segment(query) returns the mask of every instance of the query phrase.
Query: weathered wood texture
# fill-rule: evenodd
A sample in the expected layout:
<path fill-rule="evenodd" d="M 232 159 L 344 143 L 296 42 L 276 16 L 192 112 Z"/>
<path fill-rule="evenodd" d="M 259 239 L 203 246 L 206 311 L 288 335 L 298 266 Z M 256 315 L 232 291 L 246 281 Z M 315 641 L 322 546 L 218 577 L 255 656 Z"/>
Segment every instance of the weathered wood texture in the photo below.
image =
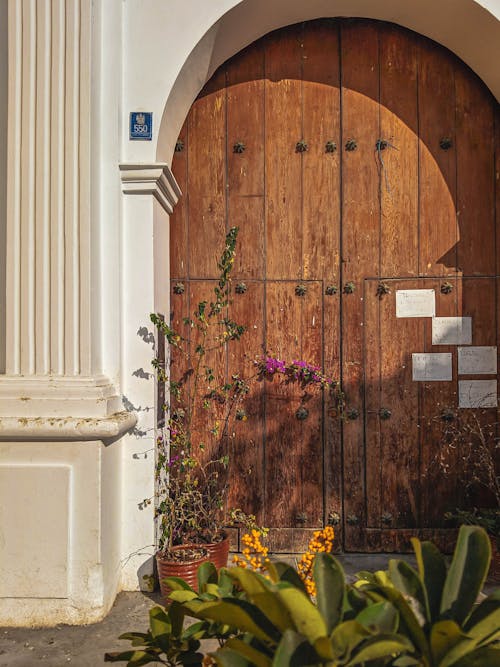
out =
<path fill-rule="evenodd" d="M 251 45 L 220 68 L 195 101 L 179 137 L 183 148 L 174 154 L 173 169 L 184 194 L 171 219 L 171 282 L 186 281 L 185 295 L 172 295 L 173 320 L 178 323 L 212 285 L 225 231 L 234 224 L 240 228 L 233 282 L 245 282 L 246 292 L 234 295 L 229 314 L 249 328 L 246 336 L 217 360 L 221 374 L 251 373 L 251 360 L 266 350 L 289 361 L 301 358 L 317 364 L 341 380 L 346 396 L 346 419 L 336 419 L 325 395 L 308 400 L 309 418 L 300 422 L 294 415 L 303 398 L 299 389 L 274 382 L 257 383 L 248 396 L 246 420 L 237 424 L 231 444 L 231 486 L 228 503 L 253 513 L 270 529 L 270 548 L 290 553 L 304 549 L 314 528 L 335 522 L 338 548 L 365 551 L 406 551 L 411 535 L 422 535 L 448 547 L 452 538 L 443 521 L 443 513 L 463 500 L 460 455 L 451 453 L 451 474 L 437 464 L 446 426 L 441 414 L 458 410 L 457 345 L 432 345 L 432 318 L 397 318 L 395 297 L 398 290 L 434 289 L 437 316 L 472 316 L 473 346 L 498 344 L 498 244 L 500 128 L 498 105 L 475 75 L 451 53 L 427 39 L 396 26 L 373 21 L 323 19 L 278 30 Z M 451 352 L 453 381 L 413 382 L 412 373 L 413 352 Z M 308 289 L 302 297 L 294 291 L 299 282 Z M 496 419 L 497 410 L 488 410 L 481 418 Z M 452 292 L 440 291 L 446 281 Z"/>

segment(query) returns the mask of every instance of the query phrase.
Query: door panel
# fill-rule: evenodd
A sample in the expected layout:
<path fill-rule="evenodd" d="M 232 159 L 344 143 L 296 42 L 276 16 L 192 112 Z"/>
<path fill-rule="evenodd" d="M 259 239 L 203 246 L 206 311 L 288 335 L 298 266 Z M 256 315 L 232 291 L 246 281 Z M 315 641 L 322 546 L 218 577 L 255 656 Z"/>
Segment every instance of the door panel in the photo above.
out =
<path fill-rule="evenodd" d="M 304 529 L 321 527 L 323 523 L 323 482 L 322 397 L 312 394 L 307 401 L 303 401 L 303 392 L 300 388 L 277 381 L 265 381 L 266 409 L 266 465 L 265 490 L 266 498 L 265 525 L 273 528 L 286 529 L 289 535 L 297 528 L 301 536 Z M 312 363 L 320 363 L 322 350 L 322 304 L 321 283 L 309 281 L 304 283 L 308 292 L 301 298 L 295 294 L 296 282 L 282 281 L 268 281 L 266 306 L 267 338 L 267 349 L 279 358 L 291 361 L 305 358 Z M 271 549 L 277 550 L 281 539 L 271 531 L 269 542 Z M 299 419 L 296 412 L 303 407 L 308 413 L 305 419 Z"/>
<path fill-rule="evenodd" d="M 410 533 L 405 529 L 430 529 L 434 540 L 447 548 L 451 538 L 443 523 L 443 513 L 464 502 L 464 488 L 460 481 L 461 465 L 460 450 L 448 452 L 445 460 L 450 469 L 444 474 L 440 462 L 440 444 L 445 442 L 450 418 L 456 421 L 458 413 L 463 424 L 478 419 L 487 424 L 496 421 L 496 409 L 466 410 L 459 405 L 458 381 L 469 379 L 491 379 L 490 376 L 458 375 L 457 366 L 458 345 L 432 345 L 432 317 L 396 317 L 396 295 L 399 290 L 433 290 L 436 298 L 436 317 L 472 317 L 472 345 L 495 345 L 496 329 L 484 320 L 495 297 L 495 278 L 473 278 L 453 279 L 451 293 L 441 293 L 442 280 L 428 278 L 388 280 L 389 293 L 381 297 L 377 295 L 377 281 L 365 280 L 366 328 L 365 368 L 373 364 L 379 374 L 366 375 L 365 396 L 367 467 L 367 532 L 370 548 L 376 546 L 386 551 L 396 551 L 408 546 L 405 541 Z M 413 378 L 413 352 L 448 353 L 452 356 L 452 380 L 416 382 Z"/>
<path fill-rule="evenodd" d="M 379 42 L 378 29 L 370 22 L 348 24 L 342 28 L 342 105 L 343 151 L 342 180 L 343 187 L 342 242 L 342 384 L 347 400 L 347 419 L 343 425 L 344 477 L 344 519 L 345 541 L 354 550 L 363 546 L 363 529 L 366 521 L 365 496 L 363 390 L 363 280 L 366 275 L 379 275 L 380 251 L 380 230 L 379 177 L 375 154 L 375 143 L 380 136 L 379 91 Z M 356 141 L 356 150 L 344 150 L 348 141 Z M 353 292 L 346 292 L 348 282 Z"/>
<path fill-rule="evenodd" d="M 295 417 L 302 400 L 298 389 L 266 381 L 253 388 L 246 408 L 246 421 L 237 423 L 231 447 L 231 487 L 228 502 L 254 514 L 271 528 L 269 542 L 273 551 L 303 551 L 313 530 L 328 522 L 335 525 L 337 547 L 353 551 L 406 551 L 412 534 L 434 539 L 446 548 L 454 537 L 443 524 L 443 512 L 463 501 L 463 489 L 457 482 L 463 465 L 458 452 L 452 454 L 447 475 L 436 463 L 446 430 L 443 413 L 460 413 L 461 418 L 494 420 L 497 410 L 459 409 L 457 345 L 432 345 L 432 317 L 396 317 L 396 293 L 400 290 L 433 289 L 439 317 L 472 317 L 472 345 L 496 346 L 498 300 L 495 207 L 499 206 L 498 160 L 500 139 L 498 105 L 483 84 L 455 56 L 433 42 L 397 26 L 369 20 L 325 19 L 283 28 L 260 39 L 223 65 L 199 95 L 180 133 L 172 167 L 184 194 L 171 219 L 171 278 L 186 284 L 185 294 L 171 294 L 173 322 L 181 323 L 216 277 L 216 262 L 227 228 L 240 227 L 233 281 L 247 288 L 234 296 L 229 313 L 248 327 L 249 333 L 219 358 L 223 375 L 245 370 L 252 359 L 267 351 L 289 361 L 300 358 L 316 363 L 341 381 L 347 404 L 342 420 L 333 414 L 330 396 L 310 397 L 305 421 Z M 452 354 L 452 381 L 413 381 L 412 352 Z M 182 372 L 180 360 L 174 357 L 174 377 Z M 294 291 L 299 283 L 308 288 L 302 297 Z"/>

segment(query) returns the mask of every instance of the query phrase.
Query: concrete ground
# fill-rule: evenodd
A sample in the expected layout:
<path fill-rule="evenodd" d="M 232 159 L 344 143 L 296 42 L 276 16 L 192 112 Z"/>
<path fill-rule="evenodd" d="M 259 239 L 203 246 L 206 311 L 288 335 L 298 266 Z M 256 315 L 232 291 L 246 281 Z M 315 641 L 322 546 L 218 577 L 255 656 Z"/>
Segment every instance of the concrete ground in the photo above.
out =
<path fill-rule="evenodd" d="M 0 628 L 0 667 L 31 667 L 36 666 L 59 667 L 71 665 L 75 667 L 93 667 L 104 664 L 103 654 L 108 651 L 126 650 L 131 646 L 128 641 L 118 640 L 119 635 L 128 631 L 146 631 L 148 626 L 148 609 L 157 604 L 161 604 L 160 594 L 145 594 L 137 592 L 128 592 L 119 594 L 111 611 L 102 622 L 86 626 L 69 626 L 63 625 L 50 628 L 29 629 L 23 628 Z M 342 554 L 338 556 L 349 578 L 360 570 L 386 569 L 388 559 L 398 556 L 394 554 L 379 554 L 375 555 L 357 554 Z M 411 557 L 404 554 L 403 559 L 411 562 Z M 489 585 L 486 590 L 493 588 Z"/>

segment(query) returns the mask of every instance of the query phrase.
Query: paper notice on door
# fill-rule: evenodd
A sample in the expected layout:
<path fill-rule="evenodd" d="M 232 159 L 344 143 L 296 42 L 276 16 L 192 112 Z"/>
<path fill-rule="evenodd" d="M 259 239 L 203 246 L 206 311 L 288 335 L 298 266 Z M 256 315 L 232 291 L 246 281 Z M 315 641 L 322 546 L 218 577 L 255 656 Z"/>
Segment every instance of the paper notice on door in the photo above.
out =
<path fill-rule="evenodd" d="M 448 381 L 452 380 L 452 353 L 412 353 L 413 381 Z"/>
<path fill-rule="evenodd" d="M 435 317 L 435 291 L 432 289 L 415 289 L 413 290 L 396 290 L 396 318 Z"/>
<path fill-rule="evenodd" d="M 466 345 L 472 343 L 472 324 L 471 317 L 434 317 L 432 321 L 432 345 Z"/>
<path fill-rule="evenodd" d="M 458 382 L 459 388 L 459 408 L 486 408 L 497 407 L 497 380 L 461 380 Z"/>
<path fill-rule="evenodd" d="M 458 373 L 462 375 L 485 374 L 491 374 L 493 375 L 497 373 L 497 346 L 472 346 L 470 347 L 458 347 Z"/>

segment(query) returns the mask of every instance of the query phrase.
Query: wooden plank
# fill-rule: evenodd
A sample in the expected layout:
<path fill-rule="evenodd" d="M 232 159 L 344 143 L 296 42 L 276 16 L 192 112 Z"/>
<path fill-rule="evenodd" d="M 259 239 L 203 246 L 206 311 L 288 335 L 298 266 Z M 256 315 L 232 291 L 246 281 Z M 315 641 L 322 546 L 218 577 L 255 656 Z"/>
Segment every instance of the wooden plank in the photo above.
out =
<path fill-rule="evenodd" d="M 187 171 L 188 167 L 187 154 L 188 130 L 188 123 L 187 118 L 179 135 L 178 141 L 182 142 L 183 146 L 181 151 L 174 152 L 172 164 L 172 171 L 181 190 L 182 194 L 170 218 L 170 273 L 172 280 L 181 279 L 185 279 L 188 275 L 188 254 L 187 250 L 188 240 L 188 222 L 187 187 L 188 175 Z"/>
<path fill-rule="evenodd" d="M 419 394 L 418 384 L 412 380 L 411 352 L 420 350 L 419 345 L 422 340 L 423 324 L 421 318 L 396 318 L 396 290 L 401 289 L 419 289 L 419 280 L 391 281 L 391 293 L 380 297 L 376 296 L 376 285 L 372 284 L 370 298 L 380 300 L 380 354 L 381 360 L 380 379 L 380 407 L 382 411 L 379 415 L 381 447 L 381 456 L 378 462 L 380 467 L 381 505 L 380 525 L 395 528 L 413 528 L 418 525 L 419 513 L 419 426 L 418 422 Z M 388 410 L 390 414 L 386 419 L 383 410 Z M 370 463 L 375 466 L 373 458 Z"/>
<path fill-rule="evenodd" d="M 495 194 L 495 210 L 496 244 L 496 275 L 500 275 L 500 202 L 500 104 L 497 103 L 495 107 L 494 122 L 495 120 L 495 161 L 494 172 Z"/>
<path fill-rule="evenodd" d="M 419 47 L 418 92 L 418 109 L 420 138 L 419 155 L 419 208 L 420 228 L 419 241 L 420 275 L 426 276 L 455 274 L 457 270 L 457 258 L 456 245 L 458 241 L 458 228 L 456 212 L 456 149 L 455 126 L 455 59 L 450 53 L 439 47 L 434 43 L 422 38 Z M 445 138 L 451 139 L 453 145 L 447 150 L 440 148 L 440 141 Z"/>
<path fill-rule="evenodd" d="M 323 392 L 314 387 L 303 393 L 303 404 L 309 413 L 307 419 L 299 422 L 300 427 L 299 454 L 298 460 L 300 475 L 301 499 L 301 507 L 300 511 L 306 520 L 303 527 L 323 527 L 324 519 L 323 476 L 323 462 L 324 458 L 323 441 Z M 301 316 L 300 320 L 301 336 L 301 352 L 300 359 L 321 368 L 323 352 L 322 291 L 322 282 L 308 282 L 306 296 L 298 297 L 301 302 Z"/>
<path fill-rule="evenodd" d="M 266 446 L 265 493 L 266 502 L 265 519 L 266 525 L 287 528 L 295 527 L 302 514 L 301 473 L 300 469 L 301 453 L 301 425 L 294 415 L 300 404 L 300 391 L 294 385 L 288 385 L 276 378 L 272 381 L 266 380 L 264 385 L 266 400 Z M 266 318 L 266 348 L 275 357 L 289 361 L 300 357 L 301 349 L 301 319 L 302 297 L 295 295 L 295 283 L 267 281 Z"/>
<path fill-rule="evenodd" d="M 412 378 L 411 352 L 418 351 L 424 327 L 421 318 L 395 318 L 395 298 L 383 300 L 381 314 L 382 367 L 381 398 L 382 410 L 387 405 L 391 413 L 390 419 L 381 421 L 381 436 L 384 451 L 383 464 L 387 469 L 387 478 L 391 481 L 387 485 L 384 473 L 383 480 L 383 497 L 384 513 L 392 515 L 392 526 L 415 527 L 419 519 L 419 481 L 418 476 L 419 454 L 419 426 L 418 422 L 419 402 L 419 388 Z M 404 289 L 416 289 L 420 286 L 418 281 L 402 281 L 398 286 Z"/>
<path fill-rule="evenodd" d="M 432 345 L 432 322 L 426 319 L 423 350 L 432 353 L 451 353 L 453 362 L 453 381 L 421 383 L 420 422 L 421 439 L 420 470 L 421 485 L 420 526 L 433 528 L 444 525 L 444 503 L 453 503 L 456 496 L 456 481 L 453 470 L 456 466 L 456 454 L 451 452 L 451 474 L 445 474 L 440 462 L 440 454 L 445 436 L 445 431 L 448 423 L 444 417 L 450 413 L 455 414 L 458 406 L 457 389 L 456 346 L 446 345 Z M 426 279 L 421 281 L 422 288 L 434 289 L 436 297 L 436 315 L 440 317 L 462 316 L 461 301 L 461 280 L 450 276 L 443 280 Z M 447 283 L 453 288 L 448 294 L 441 291 L 441 287 Z"/>
<path fill-rule="evenodd" d="M 380 173 L 381 221 L 380 252 L 380 275 L 389 277 L 418 275 L 418 130 L 417 107 L 417 46 L 412 34 L 403 31 L 395 25 L 383 25 L 380 31 L 380 139 L 389 143 L 385 149 L 375 151 Z"/>
<path fill-rule="evenodd" d="M 383 512 L 381 501 L 383 481 L 382 477 L 383 469 L 381 444 L 379 411 L 381 406 L 380 398 L 381 384 L 381 355 L 380 318 L 381 300 L 373 296 L 373 291 L 377 289 L 377 281 L 365 280 L 364 285 L 364 318 L 365 358 L 370 359 L 370 363 L 365 365 L 364 372 L 365 405 L 366 477 L 366 526 L 372 528 L 381 527 L 381 516 Z M 372 543 L 370 547 L 374 549 L 376 545 Z"/>
<path fill-rule="evenodd" d="M 457 121 L 456 135 L 457 147 L 457 211 L 460 230 L 460 239 L 458 245 L 458 264 L 464 275 L 494 275 L 496 266 L 495 249 L 495 241 L 494 168 L 494 133 L 492 99 L 491 95 L 484 85 L 471 71 L 464 67 L 457 67 L 455 76 L 456 86 Z"/>
<path fill-rule="evenodd" d="M 325 294 L 326 287 L 340 284 L 340 163 L 341 159 L 339 30 L 338 22 L 322 20 L 306 23 L 303 34 L 303 135 L 308 144 L 308 151 L 302 155 L 302 176 L 304 197 L 302 201 L 303 277 L 323 280 L 323 356 L 308 350 L 302 356 L 308 360 L 315 356 L 319 364 L 324 363 L 324 371 L 340 380 L 340 301 L 339 294 Z M 324 460 L 324 479 L 311 479 L 310 484 L 324 485 L 325 521 L 336 521 L 342 514 L 341 480 L 342 476 L 340 425 L 338 415 L 333 413 L 334 403 L 328 391 L 324 396 L 323 429 L 324 449 L 319 460 L 316 445 L 311 442 L 316 478 L 320 472 L 319 464 Z M 334 152 L 327 152 L 326 142 L 335 142 Z M 318 505 L 315 519 L 319 521 L 323 507 Z M 341 528 L 340 524 L 334 528 L 340 544 Z M 321 441 L 321 434 L 317 434 L 316 438 Z M 317 496 L 313 491 L 311 501 Z M 312 514 L 313 507 L 307 513 Z"/>
<path fill-rule="evenodd" d="M 248 514 L 255 514 L 260 524 L 264 523 L 264 471 L 265 467 L 264 448 L 264 384 L 250 380 L 255 374 L 254 361 L 263 353 L 264 337 L 264 282 L 248 281 L 245 294 L 234 294 L 229 312 L 232 319 L 247 328 L 240 341 L 228 344 L 228 361 L 229 379 L 235 374 L 249 379 L 250 391 L 241 406 L 245 414 L 240 415 L 241 419 L 233 421 L 230 431 L 231 436 L 230 451 L 230 488 L 228 496 L 228 507 L 239 508 Z"/>
<path fill-rule="evenodd" d="M 334 523 L 338 544 L 342 544 L 342 525 L 340 521 L 343 512 L 342 487 L 342 453 L 341 430 L 341 416 L 338 411 L 336 399 L 330 392 L 326 392 L 324 398 L 323 436 L 324 440 L 324 489 L 325 523 Z M 327 279 L 323 283 L 323 359 L 324 371 L 328 376 L 340 381 L 340 297 L 339 293 L 331 294 L 326 293 L 326 286 L 334 284 L 338 285 L 338 281 L 331 283 Z"/>
<path fill-rule="evenodd" d="M 183 323 L 183 319 L 190 316 L 189 285 L 189 281 L 183 281 L 184 292 L 178 294 L 171 291 L 170 306 L 170 323 L 173 330 L 181 336 L 185 341 L 181 342 L 179 348 L 171 347 L 169 353 L 170 357 L 170 366 L 169 370 L 171 379 L 176 382 L 182 382 L 181 390 L 182 394 L 181 400 L 177 401 L 172 395 L 170 398 L 170 407 L 171 411 L 175 410 L 179 405 L 188 400 L 189 390 L 189 379 L 184 377 L 189 365 L 189 360 L 188 356 L 189 352 L 190 328 Z"/>
<path fill-rule="evenodd" d="M 189 236 L 188 247 L 191 278 L 217 278 L 217 259 L 223 245 L 226 228 L 226 132 L 225 127 L 226 111 L 225 72 L 222 68 L 215 74 L 199 96 L 191 110 L 188 121 L 189 142 L 187 147 L 189 164 L 188 177 Z"/>
<path fill-rule="evenodd" d="M 269 533 L 265 541 L 265 545 L 269 546 L 271 553 L 294 554 L 298 555 L 304 553 L 307 549 L 310 541 L 313 537 L 313 534 L 316 529 L 312 528 L 283 528 L 279 527 L 270 529 Z M 334 544 L 333 550 L 339 552 L 339 539 L 335 533 Z"/>
<path fill-rule="evenodd" d="M 302 227 L 303 261 L 303 277 L 307 279 L 324 279 L 330 283 L 338 283 L 339 275 L 340 231 L 340 156 L 341 152 L 340 119 L 339 44 L 337 23 L 319 21 L 308 23 L 304 29 L 303 40 L 303 136 L 308 144 L 308 150 L 302 154 L 302 178 L 304 195 L 302 201 L 303 220 Z M 334 152 L 327 152 L 326 143 L 333 140 L 336 147 Z"/>
<path fill-rule="evenodd" d="M 227 66 L 227 160 L 228 226 L 239 226 L 238 249 L 232 275 L 236 278 L 264 277 L 264 240 L 265 236 L 264 217 L 264 123 L 265 104 L 264 95 L 264 51 L 262 42 L 257 42 L 233 58 Z M 243 144 L 243 153 L 235 152 L 234 147 L 239 143 Z"/>
<path fill-rule="evenodd" d="M 402 529 L 391 530 L 367 529 L 367 543 L 384 543 L 384 552 L 389 553 L 414 553 L 411 544 L 411 537 L 417 537 L 423 541 L 431 541 L 444 553 L 449 554 L 453 552 L 456 540 L 457 533 L 457 529 L 422 529 L 418 530 Z"/>
<path fill-rule="evenodd" d="M 235 262 L 232 275 L 235 285 L 239 282 L 244 281 L 248 278 L 252 279 L 256 278 L 263 279 L 265 275 L 265 252 L 264 248 L 265 228 L 265 217 L 264 213 L 265 201 L 263 196 L 247 196 L 231 195 L 228 199 L 228 223 L 229 227 L 237 226 L 239 229 Z"/>
<path fill-rule="evenodd" d="M 286 279 L 302 276 L 302 235 L 298 233 L 301 228 L 302 180 L 301 173 L 302 155 L 296 152 L 296 144 L 303 136 L 301 104 L 302 100 L 301 63 L 302 52 L 300 27 L 294 26 L 272 34 L 265 41 L 265 76 L 266 111 L 265 120 L 266 153 L 266 276 L 271 279 Z"/>
<path fill-rule="evenodd" d="M 348 550 L 357 550 L 363 546 L 362 526 L 365 521 L 365 494 L 364 473 L 365 469 L 363 403 L 363 322 L 362 281 L 366 275 L 379 275 L 380 213 L 378 175 L 375 161 L 366 157 L 373 154 L 374 137 L 379 137 L 379 109 L 378 100 L 379 82 L 378 37 L 377 26 L 371 23 L 355 21 L 343 24 L 341 33 L 343 158 L 342 199 L 343 205 L 342 242 L 343 283 L 353 282 L 356 290 L 353 294 L 342 294 L 342 330 L 343 344 L 342 359 L 343 385 L 348 405 L 358 410 L 360 418 L 345 422 L 343 431 L 344 445 L 344 511 L 347 519 L 345 527 L 346 540 L 345 545 Z M 344 149 L 349 138 L 357 141 L 357 149 L 349 152 Z M 355 516 L 359 524 L 353 524 Z"/>
<path fill-rule="evenodd" d="M 377 149 L 375 153 L 380 175 L 381 226 L 380 239 L 380 275 L 390 277 L 418 275 L 418 187 L 417 46 L 413 36 L 393 26 L 383 25 L 380 30 L 380 139 L 387 142 L 385 150 Z M 380 389 L 379 410 L 371 419 L 378 418 L 380 451 L 371 452 L 367 446 L 367 503 L 372 502 L 368 483 L 370 468 L 376 468 L 380 502 L 377 524 L 383 527 L 414 527 L 418 519 L 418 388 L 412 381 L 412 370 L 408 360 L 408 350 L 417 350 L 420 331 L 418 320 L 395 318 L 396 289 L 417 289 L 419 284 L 413 281 L 406 281 L 402 284 L 389 282 L 380 285 L 370 282 L 366 299 L 379 301 L 380 353 Z M 377 290 L 386 286 L 391 289 L 390 293 L 377 295 Z M 366 360 L 373 356 L 367 353 Z"/>

